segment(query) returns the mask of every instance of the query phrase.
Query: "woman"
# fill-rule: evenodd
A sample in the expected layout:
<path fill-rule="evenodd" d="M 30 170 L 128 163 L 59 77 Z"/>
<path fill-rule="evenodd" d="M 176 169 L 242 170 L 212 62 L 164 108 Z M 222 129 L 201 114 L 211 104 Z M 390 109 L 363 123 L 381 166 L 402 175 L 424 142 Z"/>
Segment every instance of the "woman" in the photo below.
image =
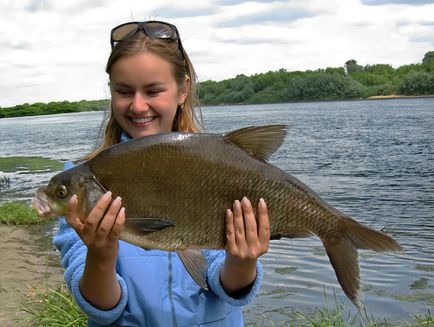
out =
<path fill-rule="evenodd" d="M 119 240 L 126 214 L 121 198 L 112 199 L 111 193 L 107 192 L 98 202 L 83 224 L 78 216 L 76 196 L 69 202 L 69 212 L 66 218 L 60 218 L 60 227 L 53 244 L 60 250 L 65 271 L 65 279 L 76 301 L 89 318 L 89 326 L 113 325 L 112 326 L 243 326 L 242 307 L 255 297 L 260 285 L 262 272 L 258 257 L 268 250 L 269 240 L 269 225 L 267 209 L 264 201 L 260 199 L 257 209 L 257 224 L 252 206 L 248 199 L 235 200 L 232 208 L 227 210 L 226 219 L 227 244 L 224 251 L 207 250 L 203 252 L 208 262 L 207 282 L 209 287 L 208 291 L 201 289 L 191 278 L 183 266 L 176 253 L 154 250 L 148 251 Z M 163 22 L 147 21 L 126 23 L 114 28 L 111 33 L 112 52 L 108 61 L 106 71 L 110 77 L 111 109 L 101 145 L 93 152 L 81 159 L 87 160 L 108 146 L 133 138 L 174 131 L 199 132 L 200 126 L 195 111 L 197 100 L 195 89 L 196 76 L 192 65 L 182 45 L 176 26 Z M 73 164 L 68 162 L 64 168 L 70 168 Z"/>

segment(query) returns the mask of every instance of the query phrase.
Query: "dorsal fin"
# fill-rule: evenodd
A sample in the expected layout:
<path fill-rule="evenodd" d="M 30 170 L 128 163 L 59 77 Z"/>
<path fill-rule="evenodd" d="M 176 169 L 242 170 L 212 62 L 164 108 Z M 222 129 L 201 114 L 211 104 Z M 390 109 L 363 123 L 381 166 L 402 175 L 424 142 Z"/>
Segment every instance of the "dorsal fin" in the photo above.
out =
<path fill-rule="evenodd" d="M 263 126 L 252 126 L 235 130 L 224 135 L 225 140 L 235 144 L 257 158 L 265 161 L 281 146 L 287 131 L 287 125 L 265 125 Z"/>

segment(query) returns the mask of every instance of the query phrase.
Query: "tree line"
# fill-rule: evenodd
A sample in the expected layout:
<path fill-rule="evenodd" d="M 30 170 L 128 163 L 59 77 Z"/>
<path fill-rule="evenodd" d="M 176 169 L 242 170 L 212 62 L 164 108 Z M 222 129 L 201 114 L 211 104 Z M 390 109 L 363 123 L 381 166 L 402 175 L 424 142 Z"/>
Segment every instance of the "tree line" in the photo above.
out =
<path fill-rule="evenodd" d="M 105 110 L 109 105 L 109 100 L 82 100 L 73 102 L 65 101 L 53 102 L 45 103 L 39 102 L 31 104 L 26 103 L 18 105 L 12 107 L 2 108 L 0 106 L 0 118 L 27 116 L 41 115 L 54 114 L 76 112 L 92 111 L 96 111 Z"/>
<path fill-rule="evenodd" d="M 355 99 L 381 95 L 434 95 L 434 50 L 426 53 L 421 63 L 405 65 L 395 69 L 390 64 L 379 64 L 362 66 L 357 64 L 357 60 L 348 60 L 343 67 L 320 69 L 313 71 L 295 71 L 289 72 L 284 69 L 253 75 L 249 77 L 241 74 L 233 78 L 220 81 L 206 81 L 199 84 L 199 92 L 201 103 L 205 105 L 270 103 L 275 102 L 306 101 Z"/>
<path fill-rule="evenodd" d="M 202 105 L 253 104 L 298 101 L 340 100 L 349 99 L 360 99 L 382 95 L 400 95 L 409 96 L 434 95 L 434 50 L 426 53 L 420 63 L 405 65 L 395 69 L 390 64 L 380 64 L 361 66 L 353 59 L 347 61 L 343 67 L 303 71 L 288 71 L 283 69 L 248 76 L 241 74 L 233 78 L 217 81 L 210 80 L 199 83 L 198 88 L 199 98 Z M 0 108 L 0 118 L 9 117 L 74 112 L 84 111 L 105 110 L 109 104 L 109 100 L 95 100 L 89 101 L 83 100 L 75 102 L 66 101 L 45 103 L 24 104 L 6 108 Z"/>

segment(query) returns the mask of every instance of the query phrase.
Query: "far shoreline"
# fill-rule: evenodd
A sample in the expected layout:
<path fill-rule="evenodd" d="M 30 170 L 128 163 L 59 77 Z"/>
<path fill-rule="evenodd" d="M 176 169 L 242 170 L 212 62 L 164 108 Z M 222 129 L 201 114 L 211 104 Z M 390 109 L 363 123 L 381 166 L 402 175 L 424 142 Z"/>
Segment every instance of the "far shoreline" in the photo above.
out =
<path fill-rule="evenodd" d="M 201 108 L 226 106 L 242 106 L 267 105 L 287 103 L 297 103 L 320 102 L 353 101 L 380 100 L 418 99 L 429 98 L 427 99 L 434 98 L 434 94 L 426 95 L 399 95 L 394 94 L 390 95 L 377 95 L 368 97 L 339 99 L 334 99 L 302 100 L 279 102 L 257 103 L 232 103 L 210 104 L 199 104 Z M 2 108 L 0 107 L 0 119 L 35 116 L 42 116 L 67 113 L 74 113 L 98 111 L 100 112 L 107 111 L 108 107 L 105 105 L 99 105 L 98 107 L 86 108 L 87 109 L 80 108 L 74 109 L 68 108 L 68 110 L 63 110 L 44 112 L 34 112 L 28 111 L 25 113 L 17 113 L 5 116 L 1 116 L 1 111 L 4 109 L 14 109 L 14 107 Z M 83 100 L 70 102 L 65 100 L 63 101 L 52 102 L 48 104 L 43 103 L 43 105 L 47 105 L 51 104 L 58 105 L 62 105 L 64 101 L 72 105 L 77 105 L 84 102 L 101 102 L 109 103 L 111 99 L 105 99 L 101 100 Z M 30 107 L 36 104 L 25 104 Z"/>

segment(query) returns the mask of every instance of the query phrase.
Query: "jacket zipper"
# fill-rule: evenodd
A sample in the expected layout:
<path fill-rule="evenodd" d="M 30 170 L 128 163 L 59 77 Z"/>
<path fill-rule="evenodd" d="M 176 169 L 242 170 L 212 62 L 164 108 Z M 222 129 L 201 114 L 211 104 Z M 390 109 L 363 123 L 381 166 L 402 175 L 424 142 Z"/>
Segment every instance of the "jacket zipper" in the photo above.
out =
<path fill-rule="evenodd" d="M 170 251 L 168 254 L 168 258 L 169 268 L 168 266 L 169 274 L 168 283 L 169 301 L 171 306 L 172 318 L 172 323 L 174 327 L 178 326 L 177 325 L 176 314 L 175 306 L 173 298 L 173 273 L 172 254 Z"/>

